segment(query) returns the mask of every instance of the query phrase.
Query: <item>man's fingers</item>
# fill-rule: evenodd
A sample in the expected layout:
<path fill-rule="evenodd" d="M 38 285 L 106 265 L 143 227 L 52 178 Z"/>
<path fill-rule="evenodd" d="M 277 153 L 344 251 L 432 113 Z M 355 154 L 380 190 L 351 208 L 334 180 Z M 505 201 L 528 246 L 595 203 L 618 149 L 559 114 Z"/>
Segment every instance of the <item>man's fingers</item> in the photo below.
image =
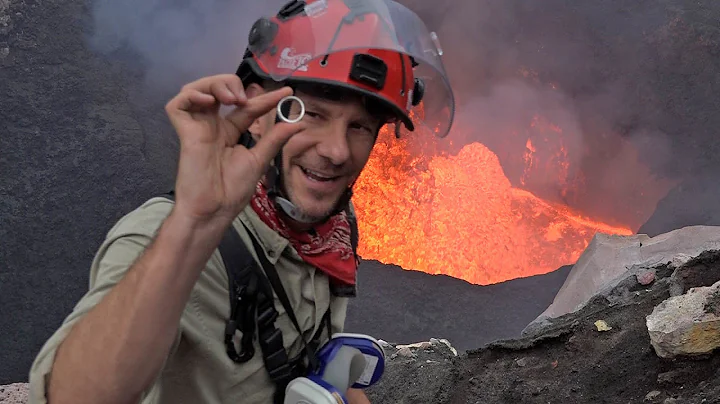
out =
<path fill-rule="evenodd" d="M 188 95 L 187 100 L 191 104 L 186 107 L 188 108 L 182 108 L 185 110 L 191 110 L 194 106 L 207 107 L 213 106 L 216 102 L 216 98 L 214 96 L 194 90 L 191 90 Z"/>
<path fill-rule="evenodd" d="M 274 125 L 272 129 L 262 136 L 258 141 L 256 145 L 249 150 L 255 156 L 257 161 L 262 163 L 263 168 L 276 156 L 287 141 L 294 135 L 305 129 L 306 125 L 301 121 L 297 123 L 279 123 Z"/>
<path fill-rule="evenodd" d="M 237 101 L 236 103 L 243 105 L 247 102 L 247 97 L 242 83 L 240 79 L 236 80 L 228 80 L 227 85 L 229 89 L 235 96 Z"/>
<path fill-rule="evenodd" d="M 183 113 L 193 112 L 199 109 L 211 107 L 217 102 L 214 96 L 209 94 L 203 93 L 197 90 L 188 89 L 183 91 L 167 103 L 166 108 L 167 113 L 172 117 L 177 115 L 178 113 L 185 114 Z"/>
<path fill-rule="evenodd" d="M 219 75 L 203 78 L 184 86 L 178 95 L 171 100 L 166 107 L 166 111 L 170 112 L 174 109 L 189 111 L 193 104 L 197 104 L 205 106 L 209 106 L 216 102 L 216 101 L 226 105 L 243 105 L 247 102 L 247 98 L 243 88 L 242 82 L 238 76 L 229 74 L 224 75 Z M 199 94 L 206 94 L 206 96 L 199 96 Z M 213 98 L 212 103 L 209 97 Z"/>
<path fill-rule="evenodd" d="M 281 99 L 285 97 L 293 94 L 293 90 L 287 86 L 283 88 L 254 97 L 248 100 L 244 106 L 239 107 L 227 115 L 226 119 L 230 121 L 241 133 L 248 129 L 255 119 L 265 114 L 277 106 Z"/>
<path fill-rule="evenodd" d="M 231 74 L 221 74 L 212 76 L 204 77 L 193 82 L 186 84 L 183 88 L 183 90 L 190 89 L 197 90 L 204 93 L 212 93 L 212 88 L 218 83 L 223 83 L 227 86 L 238 86 L 242 87 L 242 81 L 237 75 Z"/>

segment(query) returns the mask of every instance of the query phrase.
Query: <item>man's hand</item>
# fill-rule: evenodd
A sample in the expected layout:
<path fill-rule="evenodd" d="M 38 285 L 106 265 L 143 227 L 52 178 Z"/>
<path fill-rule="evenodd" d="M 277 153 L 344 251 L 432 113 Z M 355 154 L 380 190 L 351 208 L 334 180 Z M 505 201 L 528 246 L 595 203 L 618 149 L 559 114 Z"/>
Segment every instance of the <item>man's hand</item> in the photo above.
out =
<path fill-rule="evenodd" d="M 220 219 L 229 222 L 247 205 L 255 191 L 255 187 L 274 157 L 291 136 L 304 128 L 302 121 L 294 124 L 278 123 L 258 141 L 255 147 L 248 149 L 238 144 L 239 137 L 256 119 L 270 111 L 284 97 L 292 94 L 292 89 L 285 87 L 247 100 L 240 77 L 228 74 L 202 78 L 185 86 L 166 106 L 166 112 L 179 137 L 180 143 L 180 154 L 178 172 L 175 189 L 176 195 L 176 209 L 185 216 L 202 223 Z M 225 117 L 220 115 L 220 105 L 235 105 L 235 110 Z"/>
<path fill-rule="evenodd" d="M 359 389 L 349 388 L 346 394 L 349 404 L 370 404 L 370 402 L 363 390 Z"/>

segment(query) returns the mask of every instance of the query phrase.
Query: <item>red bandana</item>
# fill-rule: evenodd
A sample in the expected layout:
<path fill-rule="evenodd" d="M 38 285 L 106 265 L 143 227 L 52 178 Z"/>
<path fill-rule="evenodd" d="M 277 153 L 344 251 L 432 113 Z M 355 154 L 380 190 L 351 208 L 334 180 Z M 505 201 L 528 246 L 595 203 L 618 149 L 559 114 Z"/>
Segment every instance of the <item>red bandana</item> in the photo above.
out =
<path fill-rule="evenodd" d="M 264 223 L 283 237 L 289 240 L 302 259 L 325 273 L 331 278 L 344 284 L 355 285 L 357 265 L 351 244 L 350 227 L 346 212 L 343 212 L 332 217 L 324 223 L 314 228 L 315 234 L 307 232 L 298 232 L 288 227 L 279 215 L 274 203 L 269 198 L 262 182 L 258 182 L 255 193 L 251 201 L 251 206 Z"/>

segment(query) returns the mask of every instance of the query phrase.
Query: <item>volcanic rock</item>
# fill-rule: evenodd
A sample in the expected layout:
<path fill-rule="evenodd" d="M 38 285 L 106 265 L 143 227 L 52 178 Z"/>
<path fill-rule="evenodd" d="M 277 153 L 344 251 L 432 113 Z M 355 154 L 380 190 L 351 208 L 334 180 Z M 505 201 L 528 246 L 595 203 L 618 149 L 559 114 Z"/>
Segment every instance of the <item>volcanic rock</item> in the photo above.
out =
<path fill-rule="evenodd" d="M 14 384 L 0 386 L 0 403 L 7 404 L 25 404 L 28 399 L 28 383 L 16 383 Z"/>
<path fill-rule="evenodd" d="M 640 273 L 636 275 L 637 280 L 640 285 L 646 286 L 652 283 L 655 279 L 655 272 L 651 270 L 649 270 Z"/>
<path fill-rule="evenodd" d="M 720 226 L 693 226 L 677 230 L 651 238 L 646 235 L 618 236 L 598 234 L 594 237 L 573 268 L 551 305 L 522 331 L 524 335 L 531 334 L 547 323 L 547 319 L 574 312 L 587 304 L 592 297 L 600 294 L 621 300 L 629 298 L 628 292 L 636 289 L 634 284 L 646 285 L 656 278 L 654 272 L 651 280 L 647 270 L 662 264 L 671 264 L 670 269 L 680 266 L 692 257 L 697 256 L 704 251 L 720 248 Z M 621 281 L 625 280 L 631 274 L 635 279 L 627 285 L 627 290 L 615 290 Z M 610 294 L 613 290 L 621 293 Z"/>
<path fill-rule="evenodd" d="M 405 345 L 389 344 L 384 346 L 386 357 L 385 372 L 383 378 L 375 385 L 365 390 L 371 403 L 427 403 L 444 402 L 448 393 L 447 388 L 453 384 L 455 375 L 453 362 L 458 359 L 456 351 L 447 339 L 438 339 L 432 338 L 431 340 Z M 403 351 L 410 351 L 410 356 L 404 356 Z"/>
<path fill-rule="evenodd" d="M 389 360 L 383 380 L 368 391 L 371 402 L 394 403 L 546 403 L 550 402 L 619 404 L 649 402 L 664 403 L 713 403 L 720 395 L 720 352 L 700 357 L 678 357 L 670 362 L 656 355 L 648 338 L 646 318 L 656 307 L 669 298 L 671 288 L 699 287 L 708 286 L 720 281 L 720 251 L 707 251 L 668 272 L 666 263 L 652 268 L 658 275 L 653 283 L 630 293 L 626 301 L 611 300 L 606 297 L 626 293 L 626 282 L 635 281 L 635 275 L 630 275 L 608 294 L 595 296 L 581 310 L 548 320 L 552 326 L 544 328 L 541 333 L 516 339 L 500 340 L 458 356 L 431 356 L 439 353 L 416 348 L 417 359 L 398 358 Z M 612 326 L 612 330 L 598 333 L 595 323 L 599 318 Z M 389 346 L 389 352 L 394 353 L 398 346 Z M 715 301 L 711 299 L 709 307 L 714 307 Z"/>
<path fill-rule="evenodd" d="M 411 349 L 407 347 L 405 347 L 398 350 L 395 355 L 405 358 L 410 358 L 414 357 L 414 355 Z"/>
<path fill-rule="evenodd" d="M 645 401 L 653 401 L 659 397 L 662 393 L 662 392 L 655 390 L 650 392 L 645 396 Z"/>
<path fill-rule="evenodd" d="M 407 270 L 395 265 L 387 265 L 374 260 L 362 260 L 358 273 L 359 294 L 349 302 L 345 332 L 368 334 L 396 344 L 407 344 L 416 341 L 430 341 L 433 337 L 440 335 L 452 342 L 452 346 L 460 352 L 476 348 L 495 340 L 517 337 L 525 327 L 549 305 L 570 271 L 570 265 L 547 274 L 538 275 L 487 286 L 474 285 L 462 280 L 443 275 L 432 275 L 419 271 Z"/>
<path fill-rule="evenodd" d="M 680 355 L 696 356 L 710 353 L 720 346 L 720 316 L 718 316 L 718 308 L 720 304 L 720 281 L 710 287 L 693 288 L 685 295 L 673 297 L 663 302 L 654 309 L 651 315 L 647 316 L 647 325 L 652 345 L 659 356 L 665 358 L 670 358 Z"/>

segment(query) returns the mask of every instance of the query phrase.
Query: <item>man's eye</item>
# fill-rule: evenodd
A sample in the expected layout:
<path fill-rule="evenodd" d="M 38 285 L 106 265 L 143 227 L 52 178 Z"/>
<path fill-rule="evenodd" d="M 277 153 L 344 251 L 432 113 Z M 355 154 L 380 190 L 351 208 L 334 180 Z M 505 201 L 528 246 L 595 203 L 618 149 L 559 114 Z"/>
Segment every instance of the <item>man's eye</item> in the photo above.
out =
<path fill-rule="evenodd" d="M 306 115 L 312 118 L 316 118 L 320 117 L 320 114 L 315 112 L 306 110 L 305 115 Z"/>
<path fill-rule="evenodd" d="M 351 125 L 351 128 L 355 130 L 361 130 L 369 133 L 372 132 L 369 126 L 363 124 L 357 123 Z"/>

